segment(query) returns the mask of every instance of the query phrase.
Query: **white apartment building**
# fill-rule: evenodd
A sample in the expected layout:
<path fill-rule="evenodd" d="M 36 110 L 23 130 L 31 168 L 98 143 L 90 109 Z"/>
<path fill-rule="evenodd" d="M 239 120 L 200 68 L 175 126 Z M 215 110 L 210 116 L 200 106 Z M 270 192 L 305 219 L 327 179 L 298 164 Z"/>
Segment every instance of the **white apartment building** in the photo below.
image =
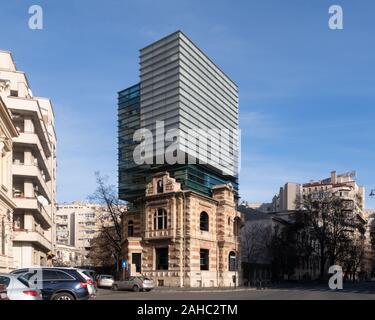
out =
<path fill-rule="evenodd" d="M 56 221 L 56 242 L 58 246 L 63 245 L 73 247 L 84 252 L 86 256 L 90 249 L 92 240 L 98 233 L 101 227 L 101 223 L 98 218 L 98 215 L 102 213 L 102 206 L 95 204 L 84 203 L 76 201 L 70 204 L 61 204 L 57 206 Z"/>
<path fill-rule="evenodd" d="M 13 121 L 19 133 L 18 137 L 14 138 L 13 143 L 12 176 L 12 198 L 16 206 L 13 215 L 13 266 L 16 268 L 34 265 L 47 265 L 52 255 L 54 238 L 54 222 L 56 195 L 56 138 L 53 109 L 50 100 L 46 98 L 33 96 L 26 74 L 21 71 L 17 70 L 14 60 L 10 52 L 0 51 L 0 96 L 11 113 Z"/>

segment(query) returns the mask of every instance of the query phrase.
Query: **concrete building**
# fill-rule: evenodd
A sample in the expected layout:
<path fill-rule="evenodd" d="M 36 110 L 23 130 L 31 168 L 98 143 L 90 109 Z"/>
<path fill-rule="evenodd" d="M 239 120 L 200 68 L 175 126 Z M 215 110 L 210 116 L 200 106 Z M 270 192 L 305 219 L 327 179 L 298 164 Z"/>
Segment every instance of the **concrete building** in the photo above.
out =
<path fill-rule="evenodd" d="M 342 198 L 352 199 L 355 203 L 355 209 L 363 218 L 365 207 L 365 190 L 363 186 L 359 186 L 354 179 L 355 175 L 354 171 L 342 174 L 337 174 L 337 171 L 331 171 L 331 177 L 316 181 L 312 180 L 306 183 L 295 183 L 289 182 L 284 185 L 284 187 L 281 187 L 279 193 L 275 195 L 272 201 L 272 212 L 281 212 L 293 210 L 298 210 L 298 199 L 312 192 L 316 192 L 320 191 L 329 192 Z"/>
<path fill-rule="evenodd" d="M 56 191 L 56 137 L 54 125 L 54 114 L 50 100 L 46 98 L 33 96 L 25 73 L 16 69 L 11 53 L 0 51 L 0 76 L 1 90 L 0 95 L 11 114 L 14 123 L 19 133 L 18 137 L 14 138 L 13 144 L 12 175 L 12 197 L 16 207 L 13 216 L 13 250 L 14 264 L 16 268 L 34 265 L 46 265 L 52 256 L 54 236 L 54 223 Z"/>
<path fill-rule="evenodd" d="M 361 223 L 364 227 L 368 226 L 368 219 L 365 213 L 365 191 L 364 187 L 358 185 L 355 179 L 355 172 L 350 172 L 338 175 L 336 171 L 332 171 L 330 177 L 316 181 L 312 180 L 307 183 L 287 183 L 282 187 L 277 195 L 273 198 L 272 205 L 272 212 L 270 212 L 272 219 L 277 218 L 287 222 L 292 222 L 302 209 L 299 203 L 304 198 L 313 193 L 324 192 L 342 199 L 347 205 L 348 210 L 360 225 Z M 291 279 L 299 280 L 300 279 L 315 279 L 319 277 L 320 273 L 319 257 L 315 254 L 311 254 L 308 258 L 300 257 L 298 265 L 295 269 Z M 366 250 L 369 253 L 370 247 L 368 242 L 369 236 L 369 227 L 367 234 L 363 235 L 360 233 L 358 228 L 349 231 L 353 236 L 365 241 L 367 241 Z M 295 235 L 297 243 L 303 237 L 297 232 Z M 312 242 L 312 246 L 316 248 L 317 244 Z"/>
<path fill-rule="evenodd" d="M 143 274 L 154 278 L 158 286 L 212 287 L 221 286 L 232 286 L 239 283 L 239 228 L 242 220 L 236 209 L 238 197 L 238 89 L 236 84 L 222 71 L 180 30 L 151 44 L 140 50 L 140 83 L 119 92 L 118 114 L 119 122 L 119 199 L 130 201 L 131 205 L 123 220 L 125 231 L 123 249 L 124 259 L 128 260 L 129 274 Z M 151 156 L 146 153 L 141 164 L 136 160 L 135 153 L 137 145 L 133 138 L 140 129 L 153 133 L 151 142 L 144 140 L 142 147 L 152 149 Z M 174 164 L 166 161 L 168 150 L 172 145 L 177 156 Z M 175 139 L 164 139 L 173 131 Z M 160 121 L 165 125 L 160 131 Z M 218 139 L 226 135 L 226 139 Z"/>
<path fill-rule="evenodd" d="M 57 206 L 56 221 L 56 241 L 57 245 L 62 245 L 72 247 L 82 253 L 85 258 L 90 250 L 92 240 L 98 233 L 101 227 L 101 223 L 98 216 L 103 214 L 103 207 L 100 205 L 81 202 L 77 201 L 70 204 L 61 204 Z M 86 259 L 82 262 L 89 264 L 88 260 Z"/>
<path fill-rule="evenodd" d="M 13 241 L 12 243 L 13 231 L 12 220 L 13 212 L 16 206 L 12 198 L 12 176 L 11 171 L 12 165 L 13 139 L 17 137 L 18 133 L 12 121 L 10 112 L 6 107 L 1 97 L 0 98 L 0 186 L 1 184 L 0 191 L 0 272 L 8 272 L 12 270 L 14 266 L 13 255 Z M 0 93 L 3 88 L 1 80 L 0 81 Z"/>

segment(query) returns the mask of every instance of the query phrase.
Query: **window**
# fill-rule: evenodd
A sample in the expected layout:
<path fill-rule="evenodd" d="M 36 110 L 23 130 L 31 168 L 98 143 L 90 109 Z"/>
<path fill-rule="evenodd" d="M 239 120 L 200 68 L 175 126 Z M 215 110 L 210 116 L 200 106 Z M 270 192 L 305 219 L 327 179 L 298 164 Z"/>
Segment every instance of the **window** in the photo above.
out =
<path fill-rule="evenodd" d="M 75 280 L 74 277 L 73 277 L 65 272 L 60 271 L 56 271 L 56 275 L 57 275 L 59 280 Z"/>
<path fill-rule="evenodd" d="M 16 90 L 10 90 L 10 96 L 14 97 L 18 97 L 18 91 Z"/>
<path fill-rule="evenodd" d="M 155 248 L 156 262 L 156 270 L 168 270 L 168 248 Z"/>
<path fill-rule="evenodd" d="M 233 225 L 233 232 L 234 236 L 238 236 L 240 231 L 241 226 L 241 222 L 240 218 L 236 217 L 234 220 Z"/>
<path fill-rule="evenodd" d="M 158 209 L 154 214 L 154 229 L 157 230 L 167 229 L 167 213 L 165 209 Z"/>
<path fill-rule="evenodd" d="M 228 270 L 231 271 L 236 271 L 237 268 L 236 263 L 237 265 L 236 260 L 236 253 L 233 251 L 232 250 L 229 254 L 228 259 Z"/>
<path fill-rule="evenodd" d="M 51 270 L 43 270 L 42 273 L 43 277 L 43 281 L 57 280 L 59 279 L 57 271 Z"/>
<path fill-rule="evenodd" d="M 200 252 L 200 270 L 209 270 L 209 250 L 205 249 L 201 249 Z"/>
<path fill-rule="evenodd" d="M 209 217 L 207 213 L 203 211 L 202 213 L 201 211 L 200 218 L 200 230 L 203 231 L 209 231 Z"/>
<path fill-rule="evenodd" d="M 5 285 L 5 287 L 8 287 L 10 283 L 10 278 L 5 276 L 0 276 L 0 284 Z"/>
<path fill-rule="evenodd" d="M 132 220 L 131 219 L 128 223 L 128 237 L 132 237 L 134 234 L 134 225 Z"/>
<path fill-rule="evenodd" d="M 162 180 L 158 180 L 157 183 L 157 193 L 163 193 L 163 182 Z"/>

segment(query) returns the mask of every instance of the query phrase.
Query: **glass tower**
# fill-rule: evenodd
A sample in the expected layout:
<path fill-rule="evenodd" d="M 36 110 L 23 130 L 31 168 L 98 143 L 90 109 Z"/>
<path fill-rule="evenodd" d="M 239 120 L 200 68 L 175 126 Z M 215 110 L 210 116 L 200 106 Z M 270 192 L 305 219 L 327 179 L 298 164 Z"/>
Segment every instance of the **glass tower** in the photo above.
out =
<path fill-rule="evenodd" d="M 238 195 L 238 181 L 237 177 L 238 165 L 238 89 L 236 84 L 222 71 L 185 35 L 180 30 L 140 50 L 140 83 L 118 93 L 119 173 L 119 197 L 130 202 L 144 195 L 145 186 L 154 172 L 167 171 L 185 188 L 210 196 L 212 185 L 231 183 Z M 140 143 L 133 141 L 134 132 L 141 127 L 150 130 L 155 138 L 152 143 L 153 155 L 152 164 L 135 164 L 133 157 L 134 147 Z M 196 159 L 195 163 L 172 164 L 160 163 L 157 158 L 164 155 L 166 148 L 177 141 L 177 150 L 184 153 L 184 158 Z M 156 126 L 157 121 L 164 124 L 163 129 L 165 133 L 172 129 L 179 131 L 178 139 L 159 145 Z M 207 133 L 206 148 L 202 148 L 198 141 L 202 136 L 193 136 L 190 132 L 200 132 L 199 129 Z"/>

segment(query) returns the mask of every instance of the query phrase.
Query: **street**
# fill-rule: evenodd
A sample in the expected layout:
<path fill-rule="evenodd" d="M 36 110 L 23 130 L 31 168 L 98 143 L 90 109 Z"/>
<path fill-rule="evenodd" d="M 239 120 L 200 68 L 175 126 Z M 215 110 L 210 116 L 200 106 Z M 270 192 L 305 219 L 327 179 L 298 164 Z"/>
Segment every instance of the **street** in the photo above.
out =
<path fill-rule="evenodd" d="M 313 286 L 312 285 L 306 286 L 298 285 L 269 288 L 260 290 L 251 288 L 240 288 L 236 290 L 224 289 L 209 289 L 200 291 L 195 289 L 186 289 L 158 288 L 154 291 L 148 292 L 117 291 L 113 291 L 106 289 L 99 289 L 96 300 L 189 300 L 375 300 L 375 283 L 365 283 L 344 285 L 344 289 L 340 291 L 331 291 L 326 287 L 321 285 Z"/>

